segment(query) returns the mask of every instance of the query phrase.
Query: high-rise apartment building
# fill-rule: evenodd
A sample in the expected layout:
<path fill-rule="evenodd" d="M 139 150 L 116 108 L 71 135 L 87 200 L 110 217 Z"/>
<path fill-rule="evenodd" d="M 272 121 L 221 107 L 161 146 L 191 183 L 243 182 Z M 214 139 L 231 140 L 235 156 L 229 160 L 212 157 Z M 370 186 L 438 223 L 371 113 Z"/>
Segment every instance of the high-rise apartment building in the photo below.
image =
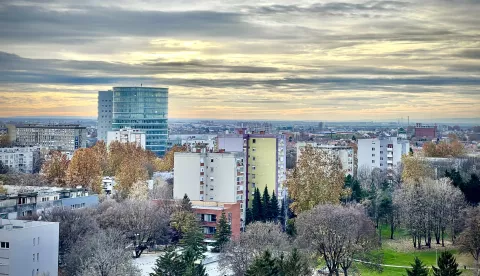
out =
<path fill-rule="evenodd" d="M 165 155 L 168 135 L 168 88 L 138 87 L 113 87 L 113 110 L 112 129 L 116 130 L 127 128 L 137 129 L 146 132 L 146 149 L 151 151 L 160 156 Z"/>
<path fill-rule="evenodd" d="M 59 222 L 28 221 L 22 220 L 12 220 L 0 219 L 0 275 L 15 276 L 30 276 L 44 275 L 57 276 L 58 274 L 59 228 Z"/>
<path fill-rule="evenodd" d="M 86 128 L 78 125 L 42 125 L 31 124 L 27 125 L 15 126 L 15 145 L 24 147 L 27 146 L 39 146 L 43 149 L 65 151 L 74 151 L 79 148 L 86 148 L 86 140 L 87 132 Z"/>
<path fill-rule="evenodd" d="M 245 134 L 241 130 L 239 134 L 234 134 L 220 135 L 217 139 L 217 146 L 218 150 L 223 150 L 227 152 L 240 152 L 245 155 L 246 165 L 246 188 L 248 192 L 247 201 L 249 206 L 252 204 L 250 202 L 253 198 L 253 193 L 257 187 L 262 194 L 266 186 L 271 196 L 274 192 L 281 199 L 284 195 L 284 183 L 286 179 L 286 140 L 284 135 L 262 134 Z"/>
<path fill-rule="evenodd" d="M 174 199 L 181 199 L 186 193 L 191 200 L 241 203 L 240 204 L 242 219 L 245 219 L 245 177 L 244 156 L 243 152 L 230 153 L 232 152 L 213 153 L 203 150 L 203 152 L 176 152 L 174 155 Z"/>
<path fill-rule="evenodd" d="M 144 150 L 146 147 L 146 137 L 145 132 L 128 128 L 112 131 L 108 131 L 107 134 L 107 138 L 106 140 L 108 145 L 114 141 L 118 141 L 122 143 L 134 143 L 139 147 L 143 148 Z"/>
<path fill-rule="evenodd" d="M 110 91 L 98 91 L 98 110 L 97 133 L 97 139 L 105 141 L 107 140 L 107 132 L 112 130 L 112 122 L 113 100 L 113 91 L 109 90 Z"/>
<path fill-rule="evenodd" d="M 346 146 L 342 146 L 324 145 L 315 143 L 297 142 L 297 161 L 298 161 L 305 147 L 309 145 L 315 148 L 315 149 L 322 150 L 327 153 L 337 156 L 339 159 L 346 176 L 350 175 L 354 176 L 354 151 L 352 147 Z"/>
<path fill-rule="evenodd" d="M 40 156 L 40 147 L 37 146 L 33 147 L 20 147 L 4 148 L 0 148 L 0 160 L 4 165 L 8 166 L 10 170 L 17 172 L 26 173 L 34 173 L 34 170 L 40 168 L 35 168 L 35 163 L 39 160 Z"/>
<path fill-rule="evenodd" d="M 370 171 L 376 168 L 380 169 L 383 171 L 395 169 L 401 161 L 402 155 L 408 154 L 410 149 L 409 141 L 400 140 L 395 137 L 384 137 L 386 138 L 358 139 L 358 170 L 365 170 Z"/>

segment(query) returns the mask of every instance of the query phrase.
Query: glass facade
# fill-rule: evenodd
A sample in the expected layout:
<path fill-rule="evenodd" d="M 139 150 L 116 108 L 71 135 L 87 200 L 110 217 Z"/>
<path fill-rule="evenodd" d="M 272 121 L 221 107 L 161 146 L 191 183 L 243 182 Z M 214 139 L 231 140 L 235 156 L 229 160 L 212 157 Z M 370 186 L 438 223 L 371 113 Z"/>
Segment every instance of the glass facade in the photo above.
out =
<path fill-rule="evenodd" d="M 146 149 L 151 150 L 159 156 L 163 156 L 166 150 L 168 134 L 168 88 L 136 87 L 113 87 L 113 116 L 112 129 L 116 130 L 128 127 L 134 129 L 143 130 L 146 134 Z"/>

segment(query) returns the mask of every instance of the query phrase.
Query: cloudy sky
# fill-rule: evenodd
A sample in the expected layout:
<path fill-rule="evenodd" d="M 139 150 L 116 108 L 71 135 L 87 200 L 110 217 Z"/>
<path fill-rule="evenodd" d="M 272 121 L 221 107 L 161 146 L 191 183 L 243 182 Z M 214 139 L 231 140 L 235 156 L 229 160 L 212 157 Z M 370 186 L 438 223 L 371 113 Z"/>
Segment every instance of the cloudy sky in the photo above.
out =
<path fill-rule="evenodd" d="M 58 0 L 16 1 L 0 0 L 0 116 L 96 116 L 97 91 L 117 86 L 166 86 L 170 87 L 169 118 L 341 120 L 383 120 L 409 117 L 414 120 L 430 120 L 438 118 L 465 118 L 480 117 L 480 0 L 369 1 L 255 0 L 146 0 L 140 1 L 118 0 Z"/>

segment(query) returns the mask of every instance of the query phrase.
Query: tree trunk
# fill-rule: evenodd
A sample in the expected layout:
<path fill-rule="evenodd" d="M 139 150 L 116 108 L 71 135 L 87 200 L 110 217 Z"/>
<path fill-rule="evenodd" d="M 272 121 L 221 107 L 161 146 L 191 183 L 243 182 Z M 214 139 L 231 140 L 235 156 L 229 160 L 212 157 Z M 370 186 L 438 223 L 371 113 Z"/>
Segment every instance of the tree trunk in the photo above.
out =
<path fill-rule="evenodd" d="M 344 276 L 348 276 L 348 268 L 344 268 L 343 270 Z"/>
<path fill-rule="evenodd" d="M 445 246 L 444 241 L 444 229 L 441 230 L 441 235 L 442 247 L 444 247 Z"/>
<path fill-rule="evenodd" d="M 390 240 L 391 238 L 393 241 L 394 237 L 394 224 L 393 220 L 394 222 L 393 216 L 391 221 L 390 228 L 391 232 L 390 236 Z"/>

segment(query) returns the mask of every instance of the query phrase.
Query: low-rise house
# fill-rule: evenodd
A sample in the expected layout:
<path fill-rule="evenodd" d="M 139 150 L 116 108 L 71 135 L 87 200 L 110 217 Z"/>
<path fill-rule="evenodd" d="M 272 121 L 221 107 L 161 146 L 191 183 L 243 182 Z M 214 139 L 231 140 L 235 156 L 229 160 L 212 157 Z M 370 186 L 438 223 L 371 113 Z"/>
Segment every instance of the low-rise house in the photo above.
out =
<path fill-rule="evenodd" d="M 206 240 L 213 238 L 214 234 L 216 233 L 217 225 L 223 213 L 225 213 L 227 220 L 231 227 L 232 237 L 239 237 L 242 225 L 240 203 L 238 202 L 233 202 L 229 203 L 225 202 L 197 201 L 191 201 L 193 210 L 199 220 L 205 236 Z"/>

